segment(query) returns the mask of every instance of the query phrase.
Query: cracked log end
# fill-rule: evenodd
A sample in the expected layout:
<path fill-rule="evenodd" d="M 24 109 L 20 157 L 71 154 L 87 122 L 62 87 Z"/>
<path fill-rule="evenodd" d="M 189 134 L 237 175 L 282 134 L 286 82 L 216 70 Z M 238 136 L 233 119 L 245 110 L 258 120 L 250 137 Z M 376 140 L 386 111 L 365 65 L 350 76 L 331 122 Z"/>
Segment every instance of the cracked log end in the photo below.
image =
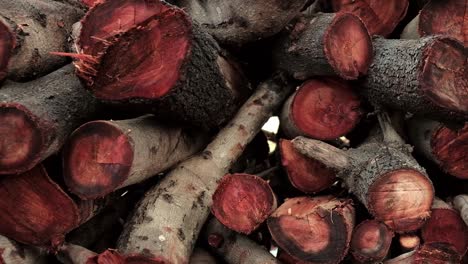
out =
<path fill-rule="evenodd" d="M 324 52 L 330 64 L 339 76 L 348 80 L 354 80 L 361 76 L 366 74 L 371 63 L 373 54 L 373 50 L 372 41 L 365 26 L 359 18 L 351 14 L 340 14 L 335 16 L 335 17 L 326 31 L 323 39 L 324 45 Z"/>
<path fill-rule="evenodd" d="M 428 99 L 438 106 L 461 113 L 468 114 L 468 50 L 459 42 L 449 38 L 444 37 L 440 37 L 427 46 L 423 52 L 424 60 L 420 67 L 419 80 L 422 91 Z"/>
<path fill-rule="evenodd" d="M 464 21 L 468 20 L 467 3 L 465 0 L 451 0 L 447 1 L 431 1 L 420 11 L 419 30 L 420 35 L 424 36 L 429 35 L 447 35 L 457 39 L 466 46 L 468 45 L 468 25 Z"/>
<path fill-rule="evenodd" d="M 448 127 L 442 126 L 433 133 L 431 140 L 431 147 L 433 155 L 444 170 L 450 174 L 461 179 L 468 179 L 468 155 L 465 153 L 468 153 L 468 123 L 463 128 L 457 131 L 449 129 Z"/>
<path fill-rule="evenodd" d="M 380 177 L 371 185 L 369 189 L 367 202 L 369 211 L 379 220 L 383 222 L 392 229 L 397 232 L 406 232 L 415 230 L 421 227 L 430 215 L 431 208 L 434 196 L 434 189 L 429 179 L 418 171 L 410 169 L 400 169 L 391 171 Z"/>
<path fill-rule="evenodd" d="M 461 262 L 461 258 L 456 251 L 454 247 L 448 244 L 444 243 L 425 243 L 422 247 L 418 249 L 414 255 L 414 259 L 412 263 L 417 264 L 457 264 Z"/>
<path fill-rule="evenodd" d="M 0 233 L 17 241 L 27 244 L 33 245 L 50 246 L 54 247 L 62 242 L 65 234 L 77 226 L 80 220 L 79 210 L 73 200 L 55 183 L 50 179 L 42 165 L 39 165 L 28 172 L 14 176 L 5 176 L 0 179 L 0 212 Z"/>
<path fill-rule="evenodd" d="M 14 34 L 10 29 L 8 25 L 4 24 L 0 19 L 0 81 L 4 79 L 7 75 L 7 72 L 8 64 L 12 55 L 14 47 L 15 47 L 16 38 Z"/>
<path fill-rule="evenodd" d="M 249 234 L 268 218 L 268 216 L 277 208 L 276 198 L 271 188 L 268 183 L 259 177 L 253 175 L 243 174 L 227 174 L 221 181 L 213 196 L 213 201 L 212 212 L 219 221 L 224 225 L 235 231 L 246 234 Z"/>
<path fill-rule="evenodd" d="M 111 122 L 101 121 L 94 121 L 85 124 L 80 127 L 73 133 L 64 149 L 63 159 L 64 169 L 64 180 L 70 191 L 74 193 L 83 199 L 90 199 L 100 197 L 115 190 L 128 178 L 134 156 L 133 143 L 127 136 L 126 132 L 115 126 Z"/>
<path fill-rule="evenodd" d="M 288 115 L 293 126 L 302 133 L 309 137 L 322 140 L 332 140 L 344 135 L 351 131 L 361 119 L 360 101 L 358 97 L 351 88 L 343 82 L 331 79 L 313 79 L 303 84 L 294 96 L 289 108 L 290 114 Z"/>
<path fill-rule="evenodd" d="M 135 98 L 154 99 L 160 98 L 169 93 L 183 77 L 180 73 L 186 59 L 190 55 L 191 45 L 192 25 L 190 19 L 186 13 L 179 9 L 173 9 L 152 17 L 143 23 L 119 37 L 117 41 L 107 48 L 105 53 L 100 60 L 99 65 L 95 65 L 96 74 L 88 85 L 96 97 L 107 100 L 122 100 Z"/>
<path fill-rule="evenodd" d="M 282 140 L 280 142 L 280 149 L 282 165 L 285 169 L 292 185 L 299 190 L 306 193 L 316 193 L 329 188 L 336 180 L 335 172 L 331 169 L 326 167 L 325 165 L 318 161 L 307 157 L 295 150 L 290 140 Z"/>
<path fill-rule="evenodd" d="M 409 4 L 409 0 L 389 0 L 385 1 L 375 0 L 332 0 L 331 3 L 332 7 L 335 12 L 349 12 L 361 18 L 365 24 L 371 35 L 378 35 L 387 36 L 391 34 L 400 21 L 405 17 Z"/>
<path fill-rule="evenodd" d="M 0 174 L 14 174 L 32 168 L 39 160 L 46 147 L 45 145 L 47 131 L 49 127 L 41 122 L 39 118 L 33 114 L 23 105 L 11 103 L 2 103 L 0 107 Z"/>
<path fill-rule="evenodd" d="M 354 230 L 351 242 L 350 250 L 355 259 L 362 263 L 372 262 L 373 263 L 381 261 L 387 256 L 394 234 L 385 224 L 375 220 L 366 220 L 358 225 Z"/>
<path fill-rule="evenodd" d="M 289 199 L 282 205 L 278 208 L 268 220 L 268 227 L 274 240 L 282 249 L 295 258 L 304 261 L 315 263 L 339 263 L 347 253 L 354 223 L 354 210 L 349 201 L 341 200 L 336 199 L 330 196 L 322 196 L 318 197 L 301 197 Z"/>

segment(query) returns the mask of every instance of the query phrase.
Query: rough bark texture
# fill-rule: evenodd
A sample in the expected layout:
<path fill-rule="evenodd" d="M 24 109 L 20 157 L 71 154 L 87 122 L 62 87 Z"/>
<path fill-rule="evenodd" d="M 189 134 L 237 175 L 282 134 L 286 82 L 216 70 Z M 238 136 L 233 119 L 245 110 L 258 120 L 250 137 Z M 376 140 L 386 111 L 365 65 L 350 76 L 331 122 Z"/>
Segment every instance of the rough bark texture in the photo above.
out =
<path fill-rule="evenodd" d="M 68 51 L 68 37 L 71 32 L 72 26 L 85 13 L 80 8 L 65 3 L 61 3 L 56 1 L 33 0 L 19 0 L 15 1 L 5 0 L 0 0 L 0 80 L 6 77 L 15 80 L 27 80 L 47 74 L 57 69 L 66 64 L 67 59 L 50 54 L 50 52 L 60 51 L 64 52 Z M 5 41 L 6 37 L 10 40 Z"/>
<path fill-rule="evenodd" d="M 408 129 L 410 138 L 416 150 L 434 162 L 446 172 L 460 179 L 468 179 L 468 157 L 466 154 L 468 150 L 468 123 L 458 129 L 452 129 L 436 121 L 425 119 L 411 119 L 408 123 Z"/>
<path fill-rule="evenodd" d="M 359 18 L 351 14 L 330 14 L 318 13 L 310 17 L 302 16 L 296 19 L 291 31 L 286 31 L 279 39 L 274 50 L 273 57 L 276 67 L 285 70 L 296 79 L 305 80 L 314 76 L 333 75 L 346 79 L 353 80 L 366 74 L 372 59 L 372 45 L 370 37 L 363 23 Z"/>
<path fill-rule="evenodd" d="M 401 20 L 405 17 L 409 4 L 409 0 L 390 0 L 386 1 L 372 0 L 331 0 L 331 6 L 335 12 L 350 12 L 360 17 L 364 22 L 371 35 L 379 35 L 386 36 L 390 35 Z"/>
<path fill-rule="evenodd" d="M 341 200 L 331 196 L 320 196 L 316 197 L 297 197 L 286 200 L 268 220 L 268 227 L 274 240 L 282 249 L 295 258 L 308 263 L 339 263 L 347 254 L 354 224 L 354 209 L 350 200 Z"/>
<path fill-rule="evenodd" d="M 30 169 L 49 156 L 59 151 L 68 135 L 80 124 L 94 115 L 99 108 L 96 100 L 87 92 L 83 89 L 78 79 L 74 74 L 72 66 L 67 66 L 48 75 L 34 81 L 22 84 L 18 83 L 7 82 L 0 91 L 0 118 L 2 125 L 0 129 L 0 174 L 10 174 L 24 172 Z"/>
<path fill-rule="evenodd" d="M 219 263 L 217 261 L 211 254 L 204 250 L 200 248 L 196 248 L 190 258 L 189 264 L 215 264 Z"/>
<path fill-rule="evenodd" d="M 177 0 L 177 4 L 186 10 L 194 20 L 201 24 L 205 29 L 219 41 L 229 44 L 239 45 L 254 41 L 274 35 L 282 30 L 290 20 L 297 16 L 306 3 L 306 0 L 266 0 L 261 2 L 254 0 L 216 0 L 207 2 L 202 0 Z"/>
<path fill-rule="evenodd" d="M 213 38 L 202 30 L 183 10 L 161 1 L 154 4 L 164 12 L 156 14 L 119 36 L 106 41 L 106 49 L 98 56 L 80 54 L 75 57 L 86 58 L 81 62 L 77 63 L 78 74 L 97 98 L 112 103 L 136 107 L 144 111 L 149 111 L 157 113 L 159 117 L 172 121 L 178 121 L 193 124 L 203 128 L 216 128 L 230 119 L 244 99 L 243 94 L 248 89 L 248 84 L 239 68 L 227 56 L 221 49 Z"/>
<path fill-rule="evenodd" d="M 454 247 L 448 244 L 442 243 L 426 243 L 420 248 L 415 252 L 413 263 L 416 264 L 457 264 L 461 262 L 461 258 L 456 251 Z"/>
<path fill-rule="evenodd" d="M 0 263 L 5 264 L 45 264 L 44 253 L 40 249 L 28 246 L 22 245 L 13 240 L 3 236 L 0 236 Z"/>
<path fill-rule="evenodd" d="M 202 234 L 203 240 L 207 242 L 211 247 L 212 250 L 221 257 L 229 264 L 279 264 L 281 263 L 272 256 L 267 249 L 257 244 L 244 235 L 238 234 L 230 230 L 215 219 L 211 219 Z"/>
<path fill-rule="evenodd" d="M 361 118 L 362 111 L 360 106 L 361 102 L 357 95 L 349 85 L 343 81 L 337 79 L 327 78 L 311 79 L 301 85 L 295 93 L 291 95 L 284 105 L 280 117 L 282 130 L 287 137 L 292 138 L 301 135 L 316 139 L 327 140 L 333 140 L 350 132 L 359 122 Z"/>
<path fill-rule="evenodd" d="M 468 53 L 461 43 L 444 37 L 426 37 L 416 40 L 388 40 L 380 38 L 374 39 L 374 60 L 369 69 L 368 76 L 362 81 L 361 94 L 374 104 L 429 117 L 436 118 L 443 122 L 449 120 L 463 120 L 468 118 L 468 93 L 467 78 L 468 74 L 467 59 Z"/>
<path fill-rule="evenodd" d="M 382 261 L 388 254 L 394 233 L 384 224 L 375 220 L 366 220 L 361 223 L 354 229 L 350 247 L 350 252 L 359 263 L 374 263 Z"/>
<path fill-rule="evenodd" d="M 234 118 L 217 136 L 205 150 L 202 154 L 196 156 L 182 163 L 169 173 L 161 183 L 148 191 L 137 207 L 136 212 L 127 223 L 124 231 L 119 240 L 118 247 L 121 252 L 128 254 L 141 254 L 149 258 L 159 258 L 171 263 L 187 263 L 199 232 L 209 213 L 209 209 L 212 203 L 211 198 L 217 186 L 217 182 L 224 176 L 235 161 L 241 154 L 248 143 L 258 132 L 263 124 L 280 105 L 291 89 L 282 79 L 274 79 L 261 84 L 255 94 L 247 101 Z M 147 237 L 151 234 L 151 238 Z"/>
<path fill-rule="evenodd" d="M 459 211 L 462 218 L 467 226 L 468 226 L 468 195 L 459 195 L 455 197 L 453 201 L 454 208 L 458 210 Z"/>
<path fill-rule="evenodd" d="M 201 150 L 208 141 L 208 137 L 199 132 L 179 127 L 162 124 L 156 120 L 154 116 L 147 116 L 139 118 L 117 121 L 95 121 L 84 124 L 72 133 L 63 151 L 64 175 L 65 182 L 71 191 L 83 199 L 92 199 L 104 196 L 113 191 L 145 180 L 159 173 L 164 171 Z"/>

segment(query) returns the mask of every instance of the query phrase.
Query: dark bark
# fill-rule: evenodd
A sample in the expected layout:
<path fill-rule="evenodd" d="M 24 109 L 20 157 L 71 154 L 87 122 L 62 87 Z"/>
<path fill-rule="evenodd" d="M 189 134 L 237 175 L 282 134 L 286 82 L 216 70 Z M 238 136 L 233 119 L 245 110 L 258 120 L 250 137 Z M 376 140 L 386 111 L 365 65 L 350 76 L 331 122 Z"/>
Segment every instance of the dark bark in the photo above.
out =
<path fill-rule="evenodd" d="M 351 241 L 350 251 L 354 258 L 360 263 L 373 263 L 380 262 L 388 255 L 394 233 L 384 224 L 375 220 L 365 220 L 354 229 Z"/>

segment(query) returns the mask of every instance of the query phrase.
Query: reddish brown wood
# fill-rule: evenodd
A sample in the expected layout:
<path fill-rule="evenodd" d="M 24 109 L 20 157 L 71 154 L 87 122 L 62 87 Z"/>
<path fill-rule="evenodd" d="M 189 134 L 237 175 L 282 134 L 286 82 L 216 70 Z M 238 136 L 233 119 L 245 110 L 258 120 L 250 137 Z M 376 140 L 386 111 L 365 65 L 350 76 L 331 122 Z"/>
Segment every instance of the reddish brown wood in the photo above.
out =
<path fill-rule="evenodd" d="M 323 140 L 332 140 L 344 135 L 351 131 L 361 119 L 360 100 L 349 85 L 337 79 L 325 78 L 319 79 L 312 79 L 304 83 L 300 87 L 287 101 L 283 107 L 281 118 L 281 123 L 282 129 L 287 136 L 291 138 L 300 135 Z"/>
<path fill-rule="evenodd" d="M 365 26 L 359 18 L 351 14 L 330 14 L 318 13 L 310 16 L 302 16 L 297 18 L 291 27 L 291 31 L 284 32 L 283 36 L 279 38 L 273 54 L 273 58 L 277 67 L 286 71 L 297 79 L 304 80 L 314 76 L 319 76 L 328 75 L 338 76 L 344 79 L 354 80 L 361 76 L 365 75 L 371 63 L 373 50 L 370 37 Z"/>
<path fill-rule="evenodd" d="M 350 247 L 350 251 L 354 258 L 360 263 L 373 263 L 382 261 L 388 254 L 394 233 L 384 224 L 375 220 L 365 220 L 354 229 Z"/>
<path fill-rule="evenodd" d="M 390 35 L 398 24 L 405 16 L 408 8 L 409 2 L 408 0 L 390 0 L 386 1 L 372 0 L 332 0 L 331 5 L 334 11 L 338 12 L 350 12 L 360 17 L 366 25 L 367 28 L 372 35 L 379 35 L 386 36 Z"/>
<path fill-rule="evenodd" d="M 242 174 L 237 174 L 229 174 L 223 177 L 218 186 L 213 196 L 213 203 L 211 210 L 215 217 L 223 224 L 233 230 L 245 234 L 249 234 L 259 227 L 277 207 L 276 197 L 268 183 L 256 175 Z"/>
<path fill-rule="evenodd" d="M 82 0 L 82 4 L 83 2 L 86 6 L 91 7 L 92 7 L 97 4 L 101 2 L 104 2 L 104 0 Z"/>
<path fill-rule="evenodd" d="M 413 251 L 417 249 L 420 246 L 421 240 L 417 234 L 401 234 L 399 237 L 398 241 L 399 241 L 401 251 L 406 253 L 407 252 Z"/>
<path fill-rule="evenodd" d="M 273 238 L 278 245 L 289 254 L 297 259 L 311 263 L 339 263 L 344 257 L 347 254 L 354 224 L 354 210 L 350 200 L 342 200 L 329 196 L 320 196 L 318 197 L 298 197 L 289 199 L 278 208 L 268 220 L 268 226 Z"/>
<path fill-rule="evenodd" d="M 299 152 L 294 148 L 289 140 L 281 139 L 280 142 L 280 152 L 282 165 L 285 169 L 289 179 L 292 185 L 299 190 L 306 193 L 316 193 L 329 188 L 336 180 L 335 172 L 318 161 L 307 157 Z"/>
<path fill-rule="evenodd" d="M 414 256 L 413 264 L 460 264 L 461 258 L 454 247 L 449 244 L 441 243 L 425 243 L 422 247 L 417 250 Z"/>

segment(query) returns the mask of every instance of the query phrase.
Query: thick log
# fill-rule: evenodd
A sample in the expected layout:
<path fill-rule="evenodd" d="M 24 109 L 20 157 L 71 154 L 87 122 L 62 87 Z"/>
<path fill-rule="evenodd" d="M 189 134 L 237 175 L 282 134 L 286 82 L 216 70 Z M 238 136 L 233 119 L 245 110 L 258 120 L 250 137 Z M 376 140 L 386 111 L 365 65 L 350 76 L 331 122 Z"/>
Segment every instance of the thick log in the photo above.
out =
<path fill-rule="evenodd" d="M 267 250 L 267 249 L 257 244 L 245 236 L 234 232 L 230 230 L 215 219 L 210 219 L 202 235 L 204 241 L 208 243 L 213 251 L 225 260 L 229 264 L 280 264 L 280 262 L 273 257 Z"/>
<path fill-rule="evenodd" d="M 66 53 L 68 45 L 68 37 L 71 32 L 73 24 L 78 21 L 84 13 L 81 9 L 71 5 L 54 1 L 34 0 L 19 0 L 15 1 L 5 0 L 0 0 L 0 81 L 6 77 L 14 80 L 21 81 L 29 80 L 49 73 L 57 69 L 66 64 L 67 59 L 50 54 L 50 52 L 59 51 Z"/>
<path fill-rule="evenodd" d="M 46 264 L 44 257 L 46 253 L 38 248 L 27 246 L 20 244 L 15 241 L 3 236 L 0 236 L 0 263 L 5 264 Z"/>
<path fill-rule="evenodd" d="M 375 220 L 365 220 L 354 229 L 350 245 L 350 251 L 354 258 L 360 263 L 373 263 L 380 262 L 388 255 L 394 233 L 384 224 Z"/>
<path fill-rule="evenodd" d="M 461 258 L 454 247 L 452 245 L 443 243 L 425 243 L 422 247 L 418 249 L 414 255 L 414 259 L 412 263 L 417 264 L 460 264 Z"/>
<path fill-rule="evenodd" d="M 169 125 L 162 124 L 156 120 L 154 116 L 145 116 L 140 118 L 117 121 L 94 121 L 84 124 L 72 133 L 63 151 L 64 178 L 69 190 L 83 199 L 93 199 L 104 196 L 113 191 L 145 180 L 175 165 L 201 150 L 208 141 L 208 137 L 200 132 Z"/>
<path fill-rule="evenodd" d="M 84 121 L 92 117 L 98 110 L 98 103 L 88 92 L 83 89 L 78 79 L 73 72 L 73 66 L 69 65 L 48 75 L 28 83 L 21 83 L 7 82 L 0 91 L 0 148 L 0 174 L 13 174 L 25 172 L 39 163 L 49 156 L 59 151 L 69 134 Z"/>
<path fill-rule="evenodd" d="M 327 140 L 332 140 L 344 135 L 351 131 L 359 122 L 361 117 L 360 100 L 357 95 L 349 85 L 344 82 L 337 79 L 322 78 L 320 79 L 312 79 L 302 84 L 299 88 L 284 104 L 280 118 L 281 120 L 281 128 L 287 137 L 292 138 L 301 135 L 316 139 Z"/>
<path fill-rule="evenodd" d="M 309 17 L 305 16 L 299 17 L 293 24 L 291 31 L 286 31 L 279 39 L 274 50 L 273 57 L 276 67 L 286 71 L 296 79 L 305 80 L 311 77 L 318 76 L 338 76 L 344 79 L 353 80 L 366 74 L 371 63 L 373 50 L 372 46 L 372 42 L 365 26 L 359 18 L 351 14 L 330 14 L 318 13 Z"/>
<path fill-rule="evenodd" d="M 413 234 L 410 233 L 406 234 L 402 234 L 400 235 L 398 240 L 400 245 L 400 250 L 405 253 L 408 252 L 414 251 L 415 250 L 420 246 L 421 242 L 421 241 L 420 237 L 416 234 Z"/>
<path fill-rule="evenodd" d="M 213 196 L 213 203 L 211 210 L 213 214 L 222 224 L 235 231 L 240 233 L 249 234 L 258 228 L 270 215 L 277 207 L 276 197 L 268 183 L 258 176 L 247 174 L 241 174 L 229 174 L 223 177 L 218 186 Z"/>
<path fill-rule="evenodd" d="M 434 162 L 446 172 L 460 179 L 468 179 L 468 157 L 466 154 L 468 151 L 468 123 L 458 129 L 452 129 L 434 120 L 414 118 L 408 122 L 408 134 L 416 150 L 422 154 L 428 159 Z"/>
<path fill-rule="evenodd" d="M 298 151 L 307 156 L 318 160 L 331 168 L 337 170 L 337 177 L 342 178 L 347 187 L 366 207 L 371 214 L 378 220 L 384 223 L 396 232 L 407 232 L 419 229 L 430 215 L 430 210 L 434 195 L 434 189 L 425 171 L 410 154 L 411 148 L 403 143 L 385 115 L 380 116 L 382 132 L 385 140 L 371 140 L 354 149 L 344 151 L 320 141 L 299 137 L 293 140 L 293 145 Z"/>
<path fill-rule="evenodd" d="M 462 218 L 467 226 L 468 226 L 468 195 L 459 195 L 455 197 L 453 201 L 454 208 L 459 211 Z"/>
<path fill-rule="evenodd" d="M 83 28 L 79 43 L 83 50 L 77 55 L 70 55 L 79 59 L 76 66 L 80 77 L 91 92 L 101 100 L 120 105 L 136 107 L 143 111 L 154 112 L 160 117 L 168 120 L 185 122 L 204 128 L 217 127 L 229 120 L 243 101 L 245 92 L 249 86 L 239 67 L 232 62 L 211 36 L 206 33 L 181 9 L 158 0 L 154 0 L 151 5 L 153 9 L 149 11 L 141 10 L 148 18 L 127 31 L 116 37 L 110 39 L 107 30 L 114 30 L 119 24 L 113 23 L 110 29 L 91 23 L 88 15 L 84 22 L 103 31 L 105 41 L 89 42 L 95 37 Z M 134 24 L 134 10 L 140 5 L 145 5 L 146 1 L 140 0 L 128 6 L 125 2 L 119 12 L 132 17 L 129 22 Z M 88 38 L 83 38 L 83 32 L 87 32 Z M 99 9 L 101 5 L 97 5 L 91 11 Z M 114 5 L 113 1 L 109 1 L 109 5 Z"/>
<path fill-rule="evenodd" d="M 416 252 L 416 250 L 415 250 L 408 252 L 391 259 L 384 261 L 384 264 L 413 264 Z"/>
<path fill-rule="evenodd" d="M 291 141 L 282 139 L 280 141 L 280 148 L 281 162 L 287 173 L 289 180 L 294 187 L 305 193 L 316 193 L 331 187 L 336 180 L 335 172 L 331 169 L 328 168 L 317 160 L 311 159 L 300 153 L 293 147 Z"/>
<path fill-rule="evenodd" d="M 401 20 L 405 17 L 409 4 L 409 0 L 390 0 L 386 1 L 372 0 L 332 0 L 331 3 L 332 9 L 336 12 L 350 12 L 356 15 L 362 19 L 371 35 L 379 35 L 386 36 L 390 35 Z"/>
<path fill-rule="evenodd" d="M 218 262 L 211 254 L 204 250 L 200 248 L 196 248 L 190 258 L 189 264 L 217 264 Z"/>
<path fill-rule="evenodd" d="M 374 60 L 369 69 L 368 75 L 361 83 L 361 94 L 375 105 L 380 105 L 414 114 L 438 119 L 443 122 L 450 120 L 464 120 L 468 118 L 468 95 L 467 82 L 468 72 L 467 61 L 468 51 L 461 43 L 446 37 L 435 36 L 412 40 L 397 39 L 391 40 L 379 38 L 374 39 Z"/>
<path fill-rule="evenodd" d="M 176 4 L 188 12 L 193 19 L 203 26 L 206 31 L 215 37 L 218 41 L 232 45 L 240 45 L 268 37 L 272 36 L 281 31 L 287 24 L 291 20 L 299 14 L 301 10 L 306 4 L 307 0 L 266 0 L 261 2 L 253 0 L 216 0 L 207 2 L 202 0 L 178 0 Z"/>
<path fill-rule="evenodd" d="M 146 258 L 154 260 L 161 259 L 171 263 L 186 263 L 202 226 L 208 216 L 212 202 L 211 198 L 217 186 L 217 182 L 226 174 L 231 166 L 241 154 L 246 146 L 254 137 L 262 126 L 288 95 L 292 87 L 286 84 L 282 78 L 275 78 L 261 84 L 255 93 L 244 105 L 233 119 L 215 138 L 201 154 L 195 156 L 179 165 L 167 175 L 161 183 L 148 191 L 137 207 L 135 214 L 129 220 L 119 240 L 118 249 L 125 254 L 143 254 Z M 148 239 L 149 233 L 154 238 Z"/>
<path fill-rule="evenodd" d="M 274 240 L 282 249 L 295 258 L 308 263 L 339 263 L 346 255 L 348 251 L 354 224 L 354 210 L 350 200 L 341 200 L 331 196 L 320 196 L 316 197 L 298 197 L 289 199 L 278 208 L 268 220 L 268 227 Z"/>
<path fill-rule="evenodd" d="M 445 243 L 453 246 L 460 256 L 464 256 L 468 249 L 468 228 L 465 224 L 458 211 L 455 210 L 449 205 L 440 199 L 436 198 L 433 203 L 431 217 L 424 225 L 421 230 L 421 235 L 424 243 Z"/>

